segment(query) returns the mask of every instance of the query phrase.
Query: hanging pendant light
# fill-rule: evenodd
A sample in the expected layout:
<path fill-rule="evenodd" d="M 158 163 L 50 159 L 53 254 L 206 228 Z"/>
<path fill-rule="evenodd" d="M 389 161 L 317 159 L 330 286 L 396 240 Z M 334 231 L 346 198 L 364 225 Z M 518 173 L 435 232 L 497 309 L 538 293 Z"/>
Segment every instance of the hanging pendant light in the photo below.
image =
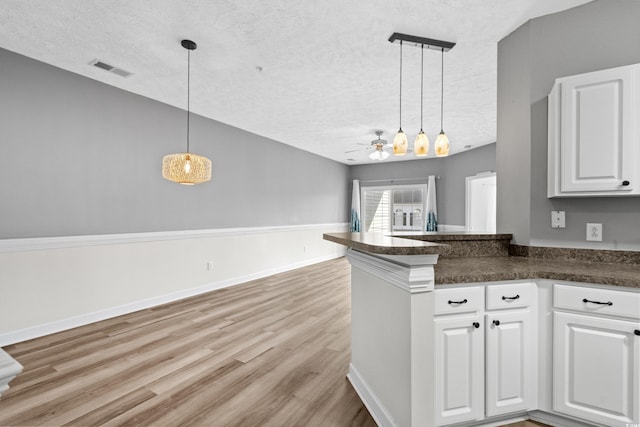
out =
<path fill-rule="evenodd" d="M 185 153 L 170 154 L 163 157 L 162 168 L 162 175 L 165 179 L 186 185 L 192 185 L 205 182 L 210 181 L 211 177 L 212 163 L 208 158 L 196 154 L 190 153 L 189 146 L 190 102 L 190 52 L 198 47 L 196 43 L 190 40 L 182 40 L 181 44 L 188 52 L 188 78 L 187 111 L 187 149 Z"/>
<path fill-rule="evenodd" d="M 415 156 L 419 157 L 423 157 L 428 155 L 429 147 L 429 140 L 427 136 L 423 130 L 423 89 L 424 51 L 424 45 L 421 45 L 421 118 L 421 126 L 420 131 L 417 136 L 414 143 L 414 152 Z"/>
<path fill-rule="evenodd" d="M 443 129 L 443 87 L 444 73 L 443 69 L 444 55 L 444 48 L 442 48 L 441 73 L 441 131 L 436 139 L 435 144 L 435 153 L 437 157 L 441 157 L 448 156 L 449 152 L 450 146 L 449 140 Z"/>
<path fill-rule="evenodd" d="M 408 143 L 407 138 L 401 127 L 402 117 L 402 39 L 400 42 L 400 91 L 399 120 L 400 122 L 399 130 L 394 138 L 393 143 L 393 152 L 395 156 L 403 156 L 407 154 Z"/>

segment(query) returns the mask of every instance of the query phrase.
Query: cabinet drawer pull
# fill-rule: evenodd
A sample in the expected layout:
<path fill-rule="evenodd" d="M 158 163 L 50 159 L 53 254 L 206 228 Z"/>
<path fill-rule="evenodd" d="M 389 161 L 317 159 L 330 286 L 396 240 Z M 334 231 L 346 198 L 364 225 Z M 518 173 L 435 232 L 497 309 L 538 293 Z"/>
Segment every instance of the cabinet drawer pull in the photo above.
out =
<path fill-rule="evenodd" d="M 465 299 L 460 301 L 456 301 L 448 300 L 448 304 L 464 304 L 468 302 L 466 298 Z"/>
<path fill-rule="evenodd" d="M 517 296 L 510 297 L 502 296 L 502 300 L 516 300 L 520 298 L 519 294 L 515 295 Z"/>
<path fill-rule="evenodd" d="M 634 334 L 638 336 L 640 336 L 640 331 L 639 329 L 635 329 L 637 330 L 634 330 Z"/>
<path fill-rule="evenodd" d="M 473 322 L 473 324 L 472 324 L 476 329 L 480 327 L 480 324 L 477 322 Z M 640 331 L 636 330 L 636 334 L 639 335 L 640 335 Z"/>
<path fill-rule="evenodd" d="M 606 302 L 595 301 L 593 300 L 589 300 L 585 298 L 582 301 L 585 303 L 591 303 L 595 304 L 612 306 L 614 304 L 610 301 Z"/>
<path fill-rule="evenodd" d="M 498 320 L 493 320 L 493 322 L 492 322 L 495 326 L 499 326 L 500 325 L 500 321 Z"/>
<path fill-rule="evenodd" d="M 625 181 L 622 181 L 622 186 L 629 186 L 630 184 L 631 183 L 627 180 L 623 180 Z"/>

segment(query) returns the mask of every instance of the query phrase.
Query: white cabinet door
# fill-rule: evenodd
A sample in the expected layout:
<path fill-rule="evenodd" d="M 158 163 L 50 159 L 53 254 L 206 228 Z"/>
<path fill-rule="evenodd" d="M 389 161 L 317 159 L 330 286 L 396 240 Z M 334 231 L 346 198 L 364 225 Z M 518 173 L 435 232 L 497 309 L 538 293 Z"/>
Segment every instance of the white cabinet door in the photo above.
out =
<path fill-rule="evenodd" d="M 486 416 L 492 416 L 531 409 L 534 409 L 536 389 L 535 384 L 535 368 L 534 364 L 537 348 L 532 326 L 533 320 L 530 309 L 522 310 L 491 313 L 486 315 L 486 333 L 485 337 L 486 357 Z"/>
<path fill-rule="evenodd" d="M 549 197 L 560 196 L 579 196 L 640 194 L 638 164 L 640 152 L 638 148 L 638 101 L 640 89 L 640 73 L 638 66 L 625 66 L 558 79 L 549 97 Z"/>
<path fill-rule="evenodd" d="M 435 425 L 441 425 L 465 421 L 478 420 L 483 418 L 484 408 L 484 397 L 483 393 L 484 377 L 484 333 L 480 315 L 461 315 L 445 318 L 435 318 L 434 323 L 435 347 Z"/>
<path fill-rule="evenodd" d="M 640 329 L 638 322 L 619 320 L 559 312 L 554 312 L 554 332 L 553 367 L 554 371 L 553 390 L 554 411 L 606 425 L 640 424 L 640 336 L 635 335 L 635 331 Z"/>

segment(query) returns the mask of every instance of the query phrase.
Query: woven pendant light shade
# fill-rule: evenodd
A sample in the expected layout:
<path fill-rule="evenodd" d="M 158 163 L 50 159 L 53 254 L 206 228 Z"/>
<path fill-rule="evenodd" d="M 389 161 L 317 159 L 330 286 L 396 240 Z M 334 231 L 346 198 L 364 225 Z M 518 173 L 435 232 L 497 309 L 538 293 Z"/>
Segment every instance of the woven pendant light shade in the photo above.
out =
<path fill-rule="evenodd" d="M 211 180 L 212 162 L 206 157 L 191 153 L 189 149 L 190 109 L 190 51 L 197 49 L 197 44 L 190 40 L 181 40 L 181 44 L 188 52 L 187 61 L 187 115 L 186 138 L 186 145 L 187 151 L 182 153 L 170 154 L 163 157 L 162 166 L 162 175 L 165 179 L 185 185 L 192 185 L 206 182 Z"/>
<path fill-rule="evenodd" d="M 162 168 L 162 175 L 165 179 L 186 185 L 192 185 L 209 181 L 211 180 L 212 163 L 208 158 L 192 153 L 178 153 L 176 154 L 170 154 L 163 157 Z"/>

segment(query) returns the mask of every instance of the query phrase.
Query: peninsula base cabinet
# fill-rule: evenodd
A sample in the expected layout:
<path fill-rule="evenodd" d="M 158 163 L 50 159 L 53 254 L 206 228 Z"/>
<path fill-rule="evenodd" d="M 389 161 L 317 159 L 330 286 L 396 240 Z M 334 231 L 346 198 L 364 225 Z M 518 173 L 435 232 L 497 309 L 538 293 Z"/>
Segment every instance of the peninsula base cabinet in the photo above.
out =
<path fill-rule="evenodd" d="M 543 415 L 539 420 L 551 425 L 565 426 L 635 426 L 640 424 L 640 293 L 630 289 L 564 282 L 546 284 L 551 296 L 546 303 L 538 302 L 539 286 L 535 283 L 506 282 L 475 285 L 452 285 L 435 289 L 433 326 L 434 348 L 434 426 L 466 426 L 507 424 L 509 419 L 514 420 Z"/>
<path fill-rule="evenodd" d="M 554 291 L 553 335 L 553 407 L 554 411 L 591 422 L 609 426 L 637 425 L 640 415 L 640 300 L 640 294 L 611 290 L 606 290 L 574 286 L 556 285 Z"/>
<path fill-rule="evenodd" d="M 435 385 L 435 424 L 439 426 L 480 420 L 505 415 L 523 413 L 536 407 L 536 329 L 532 309 L 535 305 L 535 285 L 530 283 L 516 283 L 441 289 L 435 291 L 434 345 L 435 353 L 434 381 Z"/>
<path fill-rule="evenodd" d="M 444 285 L 432 287 L 433 271 L 428 269 L 402 270 L 397 264 L 351 250 L 348 254 L 352 266 L 351 281 L 352 350 L 348 378 L 377 424 L 386 427 L 455 427 L 500 426 L 528 419 L 559 427 L 640 427 L 640 289 L 544 279 Z"/>

